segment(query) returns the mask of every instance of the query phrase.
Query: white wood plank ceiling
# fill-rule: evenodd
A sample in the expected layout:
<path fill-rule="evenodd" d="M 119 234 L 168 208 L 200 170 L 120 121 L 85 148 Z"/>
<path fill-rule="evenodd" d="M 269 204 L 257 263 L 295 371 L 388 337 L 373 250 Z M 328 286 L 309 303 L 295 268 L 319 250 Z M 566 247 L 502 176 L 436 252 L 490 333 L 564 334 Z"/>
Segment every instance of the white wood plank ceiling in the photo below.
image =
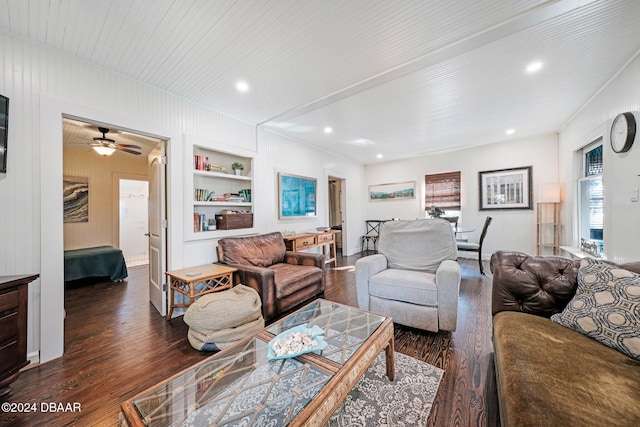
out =
<path fill-rule="evenodd" d="M 364 164 L 444 150 L 556 132 L 640 50 L 640 1 L 632 0 L 447 0 L 215 0 L 0 0 L 0 30 L 43 44 L 241 120 L 269 128 L 309 144 L 341 153 Z M 523 71 L 531 61 L 542 61 L 543 69 L 530 76 Z M 239 93 L 234 85 L 241 79 L 251 86 L 247 93 Z M 509 127 L 516 131 L 510 136 L 504 133 Z M 327 126 L 333 127 L 330 135 L 322 130 Z"/>

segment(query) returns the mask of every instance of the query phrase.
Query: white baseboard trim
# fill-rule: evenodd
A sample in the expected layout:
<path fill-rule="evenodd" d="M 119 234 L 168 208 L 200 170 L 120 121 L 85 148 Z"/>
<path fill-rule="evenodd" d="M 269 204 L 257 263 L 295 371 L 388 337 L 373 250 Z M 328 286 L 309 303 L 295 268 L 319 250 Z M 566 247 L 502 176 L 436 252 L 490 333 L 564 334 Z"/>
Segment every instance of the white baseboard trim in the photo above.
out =
<path fill-rule="evenodd" d="M 148 260 L 143 260 L 141 261 L 132 261 L 126 262 L 126 266 L 129 267 L 134 267 L 139 266 L 146 265 L 150 264 Z"/>
<path fill-rule="evenodd" d="M 27 359 L 31 362 L 20 370 L 22 371 L 26 370 L 39 366 L 40 362 L 40 355 L 39 351 L 35 351 L 27 354 Z"/>

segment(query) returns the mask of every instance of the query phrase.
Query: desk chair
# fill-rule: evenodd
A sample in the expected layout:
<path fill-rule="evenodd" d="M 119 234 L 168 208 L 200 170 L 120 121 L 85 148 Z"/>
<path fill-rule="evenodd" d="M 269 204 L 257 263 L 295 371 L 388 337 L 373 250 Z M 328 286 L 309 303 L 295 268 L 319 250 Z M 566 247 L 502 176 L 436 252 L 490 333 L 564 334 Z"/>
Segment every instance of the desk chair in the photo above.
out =
<path fill-rule="evenodd" d="M 385 222 L 384 220 L 366 220 L 366 230 L 365 234 L 361 238 L 361 252 L 364 252 L 365 248 L 365 240 L 367 251 L 369 248 L 369 241 L 373 241 L 374 251 L 377 252 L 377 245 L 380 229 L 381 224 Z"/>
<path fill-rule="evenodd" d="M 479 267 L 481 275 L 484 275 L 482 257 L 482 250 L 483 242 L 486 236 L 488 228 L 492 220 L 492 217 L 487 217 L 484 224 L 480 237 L 479 243 L 473 243 L 461 241 L 457 241 L 457 247 L 458 251 L 463 251 L 474 252 L 478 253 Z"/>

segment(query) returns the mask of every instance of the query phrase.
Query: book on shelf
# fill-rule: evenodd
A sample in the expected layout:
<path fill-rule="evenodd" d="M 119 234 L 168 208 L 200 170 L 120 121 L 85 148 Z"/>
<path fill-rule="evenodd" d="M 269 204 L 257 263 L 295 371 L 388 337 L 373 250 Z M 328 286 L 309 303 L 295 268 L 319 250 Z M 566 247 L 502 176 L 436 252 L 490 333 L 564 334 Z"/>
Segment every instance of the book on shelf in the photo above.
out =
<path fill-rule="evenodd" d="M 194 232 L 199 232 L 200 230 L 200 214 L 196 213 L 194 213 Z"/>
<path fill-rule="evenodd" d="M 215 196 L 215 191 L 210 191 L 206 189 L 200 189 L 196 188 L 195 190 L 194 188 L 194 201 L 216 201 L 225 200 L 224 198 L 220 198 Z"/>
<path fill-rule="evenodd" d="M 207 219 L 205 214 L 194 213 L 194 232 L 208 231 L 208 224 Z"/>
<path fill-rule="evenodd" d="M 209 160 L 207 156 L 197 155 L 193 155 L 194 163 L 194 168 L 197 170 L 201 170 L 205 171 L 209 170 Z"/>

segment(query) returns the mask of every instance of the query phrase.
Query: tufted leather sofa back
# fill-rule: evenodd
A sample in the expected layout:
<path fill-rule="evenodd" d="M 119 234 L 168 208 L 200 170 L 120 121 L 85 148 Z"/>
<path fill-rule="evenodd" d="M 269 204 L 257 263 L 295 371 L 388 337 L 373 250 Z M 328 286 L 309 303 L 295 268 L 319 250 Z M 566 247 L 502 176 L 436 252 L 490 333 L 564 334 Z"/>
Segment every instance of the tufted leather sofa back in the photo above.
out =
<path fill-rule="evenodd" d="M 561 312 L 574 295 L 577 287 L 577 277 L 580 261 L 558 256 L 533 256 L 520 252 L 498 251 L 492 255 L 490 265 L 493 276 L 492 305 L 492 315 L 504 311 L 518 311 L 548 317 L 556 313 Z M 640 274 L 640 262 L 625 264 L 621 264 L 620 267 Z"/>
<path fill-rule="evenodd" d="M 498 251 L 492 255 L 490 265 L 493 276 L 492 307 L 492 315 L 502 311 L 518 311 L 548 317 L 561 311 L 571 299 L 575 293 L 577 285 L 577 274 L 580 262 L 563 257 L 555 256 L 532 256 L 519 252 Z"/>

